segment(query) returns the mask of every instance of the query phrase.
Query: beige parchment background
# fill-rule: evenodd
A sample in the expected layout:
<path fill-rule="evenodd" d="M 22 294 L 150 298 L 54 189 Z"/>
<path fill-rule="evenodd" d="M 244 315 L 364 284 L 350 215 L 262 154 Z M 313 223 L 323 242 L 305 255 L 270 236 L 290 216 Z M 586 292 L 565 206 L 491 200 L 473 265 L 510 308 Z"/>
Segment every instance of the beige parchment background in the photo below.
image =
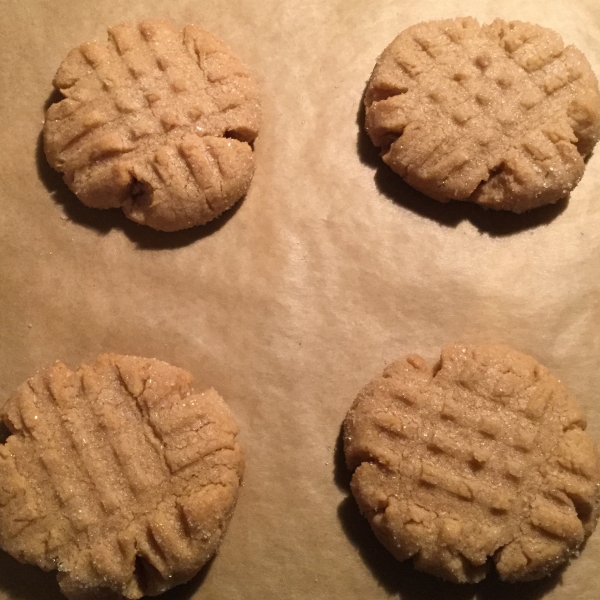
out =
<path fill-rule="evenodd" d="M 396 562 L 377 544 L 348 494 L 348 477 L 336 449 L 342 418 L 359 389 L 393 359 L 413 351 L 433 360 L 445 343 L 498 340 L 532 354 L 557 373 L 588 410 L 590 432 L 600 443 L 600 150 L 590 159 L 584 178 L 567 202 L 520 216 L 486 212 L 472 205 L 441 205 L 409 189 L 379 161 L 357 121 L 362 93 L 377 56 L 400 30 L 418 21 L 471 14 L 484 23 L 498 17 L 533 21 L 552 28 L 583 50 L 600 76 L 600 4 L 595 0 L 236 0 L 76 1 L 0 0 L 0 403 L 34 372 L 59 358 L 73 368 L 105 351 L 161 358 L 192 371 L 199 387 L 213 385 L 226 398 L 241 423 L 247 455 L 246 476 L 238 507 L 220 554 L 193 581 L 164 595 L 166 600 L 443 599 L 595 600 L 600 588 L 600 533 L 592 537 L 581 557 L 548 581 L 512 586 L 494 580 L 466 588 L 444 583 Z M 119 211 L 102 212 L 83 207 L 47 165 L 39 146 L 44 107 L 51 95 L 51 80 L 64 54 L 83 41 L 104 40 L 107 25 L 149 17 L 171 17 L 179 26 L 194 21 L 225 39 L 254 71 L 263 93 L 264 121 L 256 148 L 257 172 L 247 199 L 213 225 L 173 234 L 158 233 L 127 221 Z M 61 597 L 53 577 L 0 554 L 0 600 L 57 600 Z"/>

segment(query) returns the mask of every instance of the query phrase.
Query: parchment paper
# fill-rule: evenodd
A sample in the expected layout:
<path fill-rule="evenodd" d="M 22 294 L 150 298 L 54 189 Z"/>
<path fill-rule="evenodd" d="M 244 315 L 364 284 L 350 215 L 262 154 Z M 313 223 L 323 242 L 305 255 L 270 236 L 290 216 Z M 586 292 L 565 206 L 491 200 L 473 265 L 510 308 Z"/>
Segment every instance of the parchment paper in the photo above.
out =
<path fill-rule="evenodd" d="M 246 477 L 237 509 L 220 553 L 193 581 L 164 595 L 165 599 L 459 599 L 597 599 L 600 586 L 600 533 L 593 535 L 581 557 L 548 581 L 513 586 L 495 581 L 464 587 L 444 583 L 395 561 L 375 540 L 352 500 L 338 442 L 342 419 L 359 389 L 393 359 L 414 351 L 433 361 L 446 343 L 500 340 L 533 355 L 559 375 L 588 411 L 590 433 L 600 442 L 600 150 L 589 160 L 585 176 L 568 201 L 520 216 L 492 213 L 466 204 L 442 205 L 413 192 L 383 165 L 359 125 L 361 96 L 377 56 L 400 30 L 418 21 L 471 14 L 486 23 L 496 17 L 527 20 L 551 27 L 582 50 L 600 76 L 600 4 L 595 0 L 370 0 L 159 0 L 154 2 L 2 0 L 0 24 L 0 403 L 33 373 L 59 359 L 74 367 L 106 351 L 160 358 L 193 372 L 199 389 L 212 385 L 226 398 L 240 422 L 247 455 Z M 181 233 L 161 234 L 127 221 L 120 211 L 101 212 L 82 206 L 45 162 L 38 138 L 55 71 L 68 50 L 82 42 L 105 39 L 107 25 L 149 17 L 170 17 L 180 26 L 193 21 L 225 39 L 253 71 L 262 89 L 264 118 L 256 150 L 257 172 L 246 200 L 216 223 Z M 2 553 L 0 557 L 0 600 L 57 600 L 61 597 L 53 576 L 20 564 Z"/>

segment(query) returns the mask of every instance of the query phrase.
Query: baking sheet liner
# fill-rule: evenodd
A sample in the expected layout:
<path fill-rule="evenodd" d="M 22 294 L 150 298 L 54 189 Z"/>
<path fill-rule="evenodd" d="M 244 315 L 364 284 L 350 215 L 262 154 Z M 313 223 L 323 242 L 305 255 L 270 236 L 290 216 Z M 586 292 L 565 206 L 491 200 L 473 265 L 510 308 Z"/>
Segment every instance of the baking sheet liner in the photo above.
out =
<path fill-rule="evenodd" d="M 105 351 L 155 357 L 191 370 L 199 387 L 214 386 L 227 400 L 239 420 L 247 456 L 246 476 L 237 509 L 220 553 L 194 580 L 163 595 L 167 599 L 371 598 L 490 600 L 516 594 L 526 600 L 594 599 L 600 586 L 600 534 L 591 537 L 583 554 L 565 570 L 544 581 L 512 586 L 492 579 L 476 586 L 455 586 L 415 572 L 410 565 L 397 563 L 375 540 L 348 492 L 348 476 L 339 449 L 340 423 L 359 389 L 393 359 L 414 351 L 433 361 L 446 343 L 500 341 L 535 356 L 559 376 L 588 410 L 590 434 L 600 443 L 600 152 L 590 158 L 584 178 L 567 201 L 520 216 L 490 212 L 465 204 L 439 205 L 407 187 L 381 163 L 361 127 L 361 98 L 376 57 L 401 29 L 422 20 L 471 15 L 483 23 L 498 17 L 531 21 L 553 28 L 587 55 L 596 73 L 600 75 L 600 5 L 594 0 L 515 1 L 303 0 L 212 0 L 147 2 L 3 0 L 0 27 L 0 237 L 0 399 L 5 399 L 29 376 L 58 358 L 73 368 Z M 256 149 L 257 172 L 245 201 L 209 226 L 172 234 L 155 232 L 128 221 L 119 211 L 97 211 L 81 205 L 46 163 L 39 143 L 44 107 L 52 98 L 51 80 L 64 54 L 83 41 L 104 40 L 108 25 L 150 17 L 172 18 L 178 25 L 194 22 L 222 37 L 251 68 L 261 87 L 264 118 Z M 53 600 L 61 597 L 53 577 L 0 553 L 0 600 Z"/>

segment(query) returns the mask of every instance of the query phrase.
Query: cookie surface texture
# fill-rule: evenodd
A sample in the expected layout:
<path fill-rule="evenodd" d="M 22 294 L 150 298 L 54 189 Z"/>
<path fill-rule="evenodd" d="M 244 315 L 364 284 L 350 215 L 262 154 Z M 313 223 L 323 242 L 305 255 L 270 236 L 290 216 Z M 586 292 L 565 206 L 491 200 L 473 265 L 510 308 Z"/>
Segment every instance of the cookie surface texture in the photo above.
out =
<path fill-rule="evenodd" d="M 258 133 L 260 111 L 257 87 L 247 68 L 234 56 L 230 48 L 212 34 L 192 24 L 179 31 L 167 22 L 149 21 L 108 28 L 108 45 L 87 43 L 71 51 L 58 69 L 52 85 L 66 97 L 48 108 L 44 128 L 44 149 L 50 165 L 64 174 L 65 182 L 85 205 L 100 208 L 121 207 L 128 218 L 158 230 L 171 231 L 183 229 L 208 222 L 229 208 L 247 193 L 254 171 L 253 142 Z"/>
<path fill-rule="evenodd" d="M 576 185 L 584 173 L 584 161 L 600 136 L 600 97 L 596 78 L 583 54 L 572 46 L 565 46 L 560 36 L 551 30 L 533 24 L 497 20 L 481 27 L 473 18 L 419 23 L 405 30 L 390 44 L 379 58 L 365 92 L 366 129 L 373 143 L 380 148 L 383 160 L 411 186 L 439 201 L 462 200 L 474 202 L 489 208 L 522 212 L 564 198 Z"/>
<path fill-rule="evenodd" d="M 242 448 L 236 440 L 238 428 L 227 406 L 214 389 L 194 394 L 189 373 L 157 360 L 102 354 L 92 366 L 82 365 L 75 373 L 59 362 L 28 380 L 5 404 L 0 415 L 11 433 L 0 447 L 0 546 L 21 562 L 33 563 L 48 571 L 56 570 L 62 592 L 70 599 L 109 598 L 139 598 L 144 595 L 155 595 L 190 579 L 216 552 L 234 510 L 244 463 Z"/>
<path fill-rule="evenodd" d="M 443 349 L 439 364 L 432 368 L 419 356 L 410 356 L 394 363 L 360 392 L 344 421 L 344 448 L 348 466 L 353 472 L 351 488 L 360 508 L 380 541 L 400 560 L 412 558 L 416 568 L 454 582 L 475 582 L 485 578 L 493 564 L 502 579 L 512 581 L 536 579 L 544 576 L 576 554 L 595 527 L 598 513 L 600 471 L 596 446 L 584 430 L 586 425 L 581 408 L 557 378 L 531 357 L 499 344 L 472 347 L 454 346 Z"/>

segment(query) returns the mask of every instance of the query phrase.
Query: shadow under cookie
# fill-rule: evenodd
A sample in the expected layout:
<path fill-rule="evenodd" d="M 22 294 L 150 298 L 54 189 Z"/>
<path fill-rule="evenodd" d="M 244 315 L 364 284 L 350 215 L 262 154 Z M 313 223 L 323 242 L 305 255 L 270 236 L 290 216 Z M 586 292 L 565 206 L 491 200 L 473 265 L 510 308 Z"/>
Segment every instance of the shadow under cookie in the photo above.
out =
<path fill-rule="evenodd" d="M 362 559 L 380 585 L 390 594 L 397 594 L 403 600 L 470 600 L 475 598 L 476 585 L 461 585 L 453 584 L 415 570 L 410 561 L 399 562 L 391 555 L 375 537 L 367 521 L 360 512 L 358 507 L 353 497 L 348 495 L 338 506 L 337 514 L 345 534 L 354 547 L 358 550 Z"/>
<path fill-rule="evenodd" d="M 403 600 L 505 600 L 513 595 L 522 600 L 538 600 L 544 596 L 561 581 L 563 572 L 568 566 L 560 568 L 550 576 L 540 580 L 530 582 L 508 583 L 500 580 L 492 567 L 487 578 L 476 584 L 457 584 L 445 581 L 414 569 L 410 560 L 399 562 L 392 556 L 376 538 L 367 521 L 361 513 L 353 497 L 349 494 L 338 506 L 337 515 L 346 536 L 359 553 L 362 559 L 380 585 L 390 594 L 396 594 Z"/>
<path fill-rule="evenodd" d="M 433 220 L 444 226 L 454 228 L 463 221 L 470 221 L 476 228 L 492 237 L 498 237 L 511 235 L 550 223 L 560 215 L 568 206 L 568 198 L 563 199 L 554 204 L 550 204 L 519 214 L 506 211 L 499 211 L 483 208 L 473 203 L 461 201 L 454 201 L 443 203 L 432 199 L 419 192 L 407 184 L 385 164 L 381 164 L 378 168 L 374 178 L 379 191 L 399 205 L 410 210 L 415 213 Z"/>
<path fill-rule="evenodd" d="M 215 556 L 213 556 L 201 569 L 194 577 L 187 582 L 160 594 L 159 598 L 162 600 L 191 600 L 202 585 L 214 562 Z"/>
<path fill-rule="evenodd" d="M 5 552 L 0 551 L 0 596 L 8 598 L 17 598 L 21 600 L 66 600 L 60 591 L 54 573 L 45 572 L 35 566 L 20 563 Z"/>
<path fill-rule="evenodd" d="M 351 474 L 346 464 L 344 450 L 343 427 L 341 425 L 334 449 L 333 466 L 334 464 L 333 474 L 335 485 L 341 490 L 350 494 L 350 488 Z"/>
<path fill-rule="evenodd" d="M 20 563 L 5 552 L 0 551 L 0 593 L 4 592 L 10 598 L 19 598 L 19 600 L 65 600 L 65 596 L 60 592 L 54 572 L 45 572 L 35 566 Z M 191 580 L 161 594 L 160 598 L 164 600 L 191 600 L 202 585 L 214 562 L 214 555 Z"/>
<path fill-rule="evenodd" d="M 120 229 L 138 248 L 147 250 L 170 249 L 184 247 L 213 234 L 223 227 L 233 216 L 244 202 L 245 197 L 224 213 L 209 223 L 174 232 L 162 232 L 136 223 L 126 218 L 121 209 L 103 209 L 91 208 L 82 204 L 72 191 L 66 186 L 61 174 L 53 169 L 47 162 L 44 151 L 43 135 L 40 131 L 36 149 L 36 165 L 40 179 L 56 203 L 60 205 L 66 217 L 72 221 L 89 229 L 93 229 L 102 235 L 106 235 L 113 229 Z M 55 91 L 49 97 L 46 103 L 54 102 Z"/>
<path fill-rule="evenodd" d="M 357 112 L 357 152 L 362 163 L 375 169 L 374 181 L 379 191 L 385 196 L 399 205 L 417 214 L 435 221 L 446 227 L 455 228 L 463 221 L 468 220 L 483 233 L 496 237 L 511 235 L 552 222 L 567 208 L 569 200 L 565 197 L 554 204 L 547 205 L 519 214 L 508 211 L 499 211 L 483 208 L 470 202 L 454 201 L 443 203 L 432 199 L 413 188 L 383 162 L 378 150 L 371 141 L 364 127 L 365 119 L 364 93 Z"/>

